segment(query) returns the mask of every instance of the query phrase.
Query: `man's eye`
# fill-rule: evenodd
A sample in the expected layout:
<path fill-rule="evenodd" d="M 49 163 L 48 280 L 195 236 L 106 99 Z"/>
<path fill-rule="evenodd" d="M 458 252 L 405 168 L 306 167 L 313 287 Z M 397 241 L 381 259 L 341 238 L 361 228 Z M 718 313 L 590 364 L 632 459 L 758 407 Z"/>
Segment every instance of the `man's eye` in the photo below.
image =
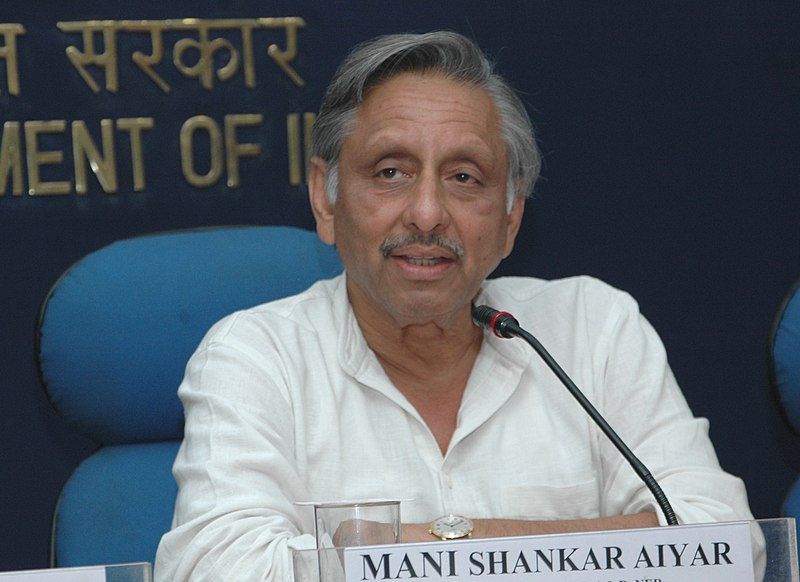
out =
<path fill-rule="evenodd" d="M 454 178 L 457 182 L 467 184 L 476 182 L 475 178 L 469 174 L 463 172 L 455 174 Z"/>
<path fill-rule="evenodd" d="M 395 179 L 401 176 L 402 172 L 395 168 L 386 168 L 379 171 L 379 177 L 390 180 Z"/>

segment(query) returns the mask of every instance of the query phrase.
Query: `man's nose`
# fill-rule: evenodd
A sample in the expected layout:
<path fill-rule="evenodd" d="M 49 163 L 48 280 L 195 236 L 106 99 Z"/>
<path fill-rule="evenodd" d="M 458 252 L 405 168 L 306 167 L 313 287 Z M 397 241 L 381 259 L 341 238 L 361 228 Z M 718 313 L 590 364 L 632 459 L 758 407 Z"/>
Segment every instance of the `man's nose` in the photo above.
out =
<path fill-rule="evenodd" d="M 409 193 L 404 219 L 407 226 L 413 229 L 423 232 L 432 232 L 446 228 L 449 223 L 450 218 L 447 206 L 447 196 L 443 185 L 437 176 L 423 173 L 418 178 Z"/>

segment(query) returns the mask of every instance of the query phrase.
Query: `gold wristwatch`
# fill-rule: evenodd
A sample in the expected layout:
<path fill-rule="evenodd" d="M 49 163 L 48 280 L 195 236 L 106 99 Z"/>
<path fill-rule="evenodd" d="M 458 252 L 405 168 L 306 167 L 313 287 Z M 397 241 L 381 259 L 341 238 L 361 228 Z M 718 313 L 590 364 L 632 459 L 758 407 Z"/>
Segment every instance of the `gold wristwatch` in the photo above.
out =
<path fill-rule="evenodd" d="M 473 531 L 473 522 L 469 518 L 458 515 L 451 514 L 437 518 L 430 524 L 429 533 L 443 540 L 453 540 L 470 537 Z"/>

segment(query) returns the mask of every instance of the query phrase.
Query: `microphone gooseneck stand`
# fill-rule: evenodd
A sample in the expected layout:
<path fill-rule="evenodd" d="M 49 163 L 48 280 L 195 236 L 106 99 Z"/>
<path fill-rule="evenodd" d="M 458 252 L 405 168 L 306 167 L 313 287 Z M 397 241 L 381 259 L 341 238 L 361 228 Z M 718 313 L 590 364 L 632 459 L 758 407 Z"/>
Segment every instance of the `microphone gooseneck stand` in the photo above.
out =
<path fill-rule="evenodd" d="M 544 347 L 533 335 L 523 329 L 511 314 L 484 305 L 473 307 L 473 319 L 478 326 L 491 331 L 500 338 L 520 337 L 534 349 L 567 389 L 590 416 L 595 423 L 610 440 L 651 492 L 662 512 L 668 525 L 677 525 L 678 523 L 671 505 L 660 486 L 649 470 L 636 456 Z"/>

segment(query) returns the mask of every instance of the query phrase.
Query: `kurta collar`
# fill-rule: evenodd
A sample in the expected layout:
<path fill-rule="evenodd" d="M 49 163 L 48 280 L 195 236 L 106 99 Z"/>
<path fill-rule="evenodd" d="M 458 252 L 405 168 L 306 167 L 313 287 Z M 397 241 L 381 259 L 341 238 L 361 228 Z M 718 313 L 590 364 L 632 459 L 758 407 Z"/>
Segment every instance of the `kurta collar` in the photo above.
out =
<path fill-rule="evenodd" d="M 466 387 L 460 409 L 457 427 L 450 444 L 451 451 L 461 440 L 477 429 L 497 412 L 520 386 L 523 372 L 531 356 L 531 352 L 518 340 L 497 338 L 492 332 L 484 332 L 484 340 Z M 339 360 L 344 372 L 366 388 L 379 392 L 420 421 L 424 422 L 416 410 L 392 383 L 384 371 L 373 351 L 367 345 L 349 302 L 346 290 L 346 275 L 342 275 L 338 283 L 334 295 L 335 306 L 340 324 L 338 342 Z M 492 305 L 491 285 L 484 285 L 475 301 Z"/>

